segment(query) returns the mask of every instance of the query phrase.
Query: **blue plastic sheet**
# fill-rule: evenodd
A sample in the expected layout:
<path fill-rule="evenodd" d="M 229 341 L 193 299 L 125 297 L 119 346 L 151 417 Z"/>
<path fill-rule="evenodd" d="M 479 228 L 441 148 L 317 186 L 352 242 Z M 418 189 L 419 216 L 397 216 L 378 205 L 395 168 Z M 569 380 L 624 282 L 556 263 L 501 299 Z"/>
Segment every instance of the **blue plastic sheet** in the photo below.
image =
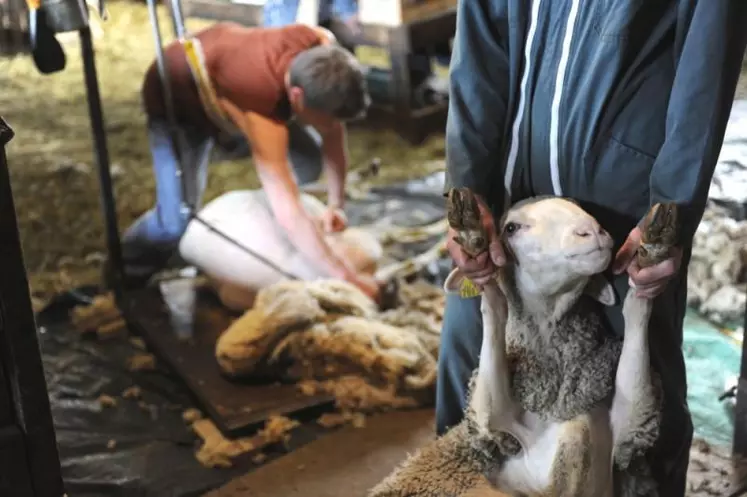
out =
<path fill-rule="evenodd" d="M 688 401 L 694 425 L 695 437 L 704 439 L 713 445 L 722 446 L 730 446 L 734 428 L 733 411 L 728 402 L 718 400 L 719 396 L 724 392 L 727 379 L 739 373 L 741 348 L 732 338 L 720 332 L 718 328 L 698 316 L 693 311 L 686 316 L 685 324 L 683 349 L 685 357 L 688 381 Z"/>

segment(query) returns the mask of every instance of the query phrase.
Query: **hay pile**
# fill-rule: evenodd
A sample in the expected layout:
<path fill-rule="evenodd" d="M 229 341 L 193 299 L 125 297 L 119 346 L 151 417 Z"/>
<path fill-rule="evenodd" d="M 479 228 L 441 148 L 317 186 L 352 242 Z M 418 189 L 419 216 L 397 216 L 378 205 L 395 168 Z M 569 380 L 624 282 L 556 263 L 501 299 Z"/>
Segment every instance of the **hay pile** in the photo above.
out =
<path fill-rule="evenodd" d="M 386 312 L 378 312 L 376 304 L 353 285 L 336 280 L 321 280 L 309 282 L 293 281 L 279 283 L 262 290 L 258 295 L 254 307 L 233 323 L 221 336 L 216 345 L 216 357 L 223 371 L 234 376 L 277 374 L 288 375 L 297 380 L 302 391 L 310 395 L 321 392 L 334 394 L 338 407 L 346 411 L 369 411 L 388 408 L 413 407 L 431 402 L 434 388 L 443 305 L 443 295 L 440 289 L 423 282 L 403 286 L 401 290 L 402 307 Z"/>
<path fill-rule="evenodd" d="M 745 307 L 745 292 L 747 288 L 747 220 L 739 221 L 732 218 L 727 210 L 710 203 L 694 237 L 692 258 L 688 275 L 688 305 L 696 309 L 710 320 L 725 326 L 741 323 Z"/>

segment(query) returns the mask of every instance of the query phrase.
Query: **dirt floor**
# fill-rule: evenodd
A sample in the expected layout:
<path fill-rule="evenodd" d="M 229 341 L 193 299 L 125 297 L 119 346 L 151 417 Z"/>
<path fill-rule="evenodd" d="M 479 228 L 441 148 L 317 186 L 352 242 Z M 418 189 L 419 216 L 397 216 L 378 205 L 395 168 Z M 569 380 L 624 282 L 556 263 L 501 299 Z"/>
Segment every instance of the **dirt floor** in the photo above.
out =
<path fill-rule="evenodd" d="M 223 487 L 207 494 L 203 497 L 237 497 L 255 495 L 266 497 L 338 497 L 343 493 L 348 496 L 363 496 L 411 453 L 434 438 L 434 419 L 432 410 L 422 410 L 393 412 L 368 418 L 365 427 L 360 429 L 349 426 L 313 442 L 270 463 L 266 466 L 228 483 Z"/>
<path fill-rule="evenodd" d="M 65 44 L 69 64 L 64 72 L 49 76 L 39 75 L 29 58 L 0 59 L 0 113 L 17 133 L 8 148 L 10 167 L 26 262 L 33 293 L 39 303 L 55 293 L 75 285 L 98 282 L 105 249 L 104 232 L 100 212 L 97 179 L 92 163 L 92 147 L 78 43 L 75 37 Z M 153 182 L 139 95 L 142 74 L 154 57 L 154 45 L 145 5 L 115 1 L 109 5 L 109 20 L 100 24 L 104 33 L 95 40 L 98 68 L 117 196 L 120 229 L 124 229 L 131 221 L 151 206 L 154 198 Z M 362 166 L 376 156 L 382 159 L 382 181 L 392 181 L 418 175 L 422 162 L 443 156 L 443 138 L 435 137 L 416 149 L 392 133 L 353 131 L 349 139 L 352 167 Z M 248 159 L 216 163 L 210 172 L 207 200 L 226 190 L 258 185 Z M 747 96 L 747 78 L 740 83 L 739 97 Z M 161 24 L 167 37 L 169 24 L 162 8 Z M 195 30 L 205 23 L 191 21 L 188 27 Z M 368 52 L 364 57 L 382 57 Z"/>
<path fill-rule="evenodd" d="M 363 496 L 386 476 L 410 454 L 433 440 L 433 412 L 427 409 L 413 411 L 402 411 L 370 416 L 362 428 L 347 427 L 319 439 L 252 472 L 231 481 L 222 487 L 205 495 L 204 497 L 240 497 L 260 494 L 264 497 L 318 497 Z M 701 441 L 693 443 L 685 497 L 711 497 L 742 494 L 732 492 L 744 485 L 744 463 L 734 462 L 720 452 Z M 474 488 L 465 490 L 459 497 L 507 497 L 493 489 L 485 482 Z"/>

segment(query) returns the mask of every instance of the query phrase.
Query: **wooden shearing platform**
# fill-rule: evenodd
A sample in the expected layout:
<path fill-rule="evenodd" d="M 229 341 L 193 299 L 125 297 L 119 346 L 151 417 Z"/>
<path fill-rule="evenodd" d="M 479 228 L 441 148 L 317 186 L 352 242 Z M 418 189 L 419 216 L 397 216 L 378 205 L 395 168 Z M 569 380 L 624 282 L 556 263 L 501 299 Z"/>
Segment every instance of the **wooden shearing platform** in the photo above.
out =
<path fill-rule="evenodd" d="M 214 354 L 216 339 L 228 326 L 235 316 L 225 309 L 212 294 L 196 285 L 193 278 L 180 278 L 160 283 L 158 287 L 152 287 L 126 293 L 121 299 L 120 305 L 130 327 L 142 337 L 152 351 L 184 381 L 200 405 L 225 435 L 231 437 L 243 434 L 257 427 L 273 414 L 284 415 L 331 403 L 333 399 L 328 396 L 305 396 L 292 384 L 281 384 L 274 381 L 239 382 L 226 378 L 220 370 Z"/>

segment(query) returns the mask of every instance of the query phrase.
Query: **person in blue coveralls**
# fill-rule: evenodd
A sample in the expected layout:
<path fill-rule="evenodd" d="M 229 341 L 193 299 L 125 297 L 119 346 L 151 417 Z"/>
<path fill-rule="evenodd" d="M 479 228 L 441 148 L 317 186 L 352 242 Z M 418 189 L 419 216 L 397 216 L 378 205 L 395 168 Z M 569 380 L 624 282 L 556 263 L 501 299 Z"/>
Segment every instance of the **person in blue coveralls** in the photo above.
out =
<path fill-rule="evenodd" d="M 577 200 L 615 239 L 618 251 L 610 272 L 619 296 L 624 296 L 630 284 L 642 295 L 656 301 L 651 323 L 651 361 L 664 386 L 664 418 L 659 439 L 650 457 L 661 497 L 683 497 L 693 428 L 688 408 L 685 366 L 681 348 L 686 299 L 686 279 L 693 235 L 702 217 L 735 92 L 747 41 L 747 0 L 460 0 L 450 74 L 449 110 L 446 134 L 447 187 L 468 187 L 481 196 L 485 213 L 497 219 L 511 203 L 536 195 L 566 196 Z M 445 308 L 437 386 L 437 431 L 442 433 L 462 419 L 469 377 L 477 365 L 481 341 L 480 300 L 449 296 Z M 681 243 L 674 257 L 656 266 L 642 270 L 632 261 L 642 233 L 637 226 L 652 204 L 672 201 L 680 204 Z M 494 232 L 490 252 L 471 259 L 453 242 L 449 250 L 456 264 L 479 285 L 506 261 Z M 610 329 L 622 334 L 621 305 L 607 310 Z"/>

